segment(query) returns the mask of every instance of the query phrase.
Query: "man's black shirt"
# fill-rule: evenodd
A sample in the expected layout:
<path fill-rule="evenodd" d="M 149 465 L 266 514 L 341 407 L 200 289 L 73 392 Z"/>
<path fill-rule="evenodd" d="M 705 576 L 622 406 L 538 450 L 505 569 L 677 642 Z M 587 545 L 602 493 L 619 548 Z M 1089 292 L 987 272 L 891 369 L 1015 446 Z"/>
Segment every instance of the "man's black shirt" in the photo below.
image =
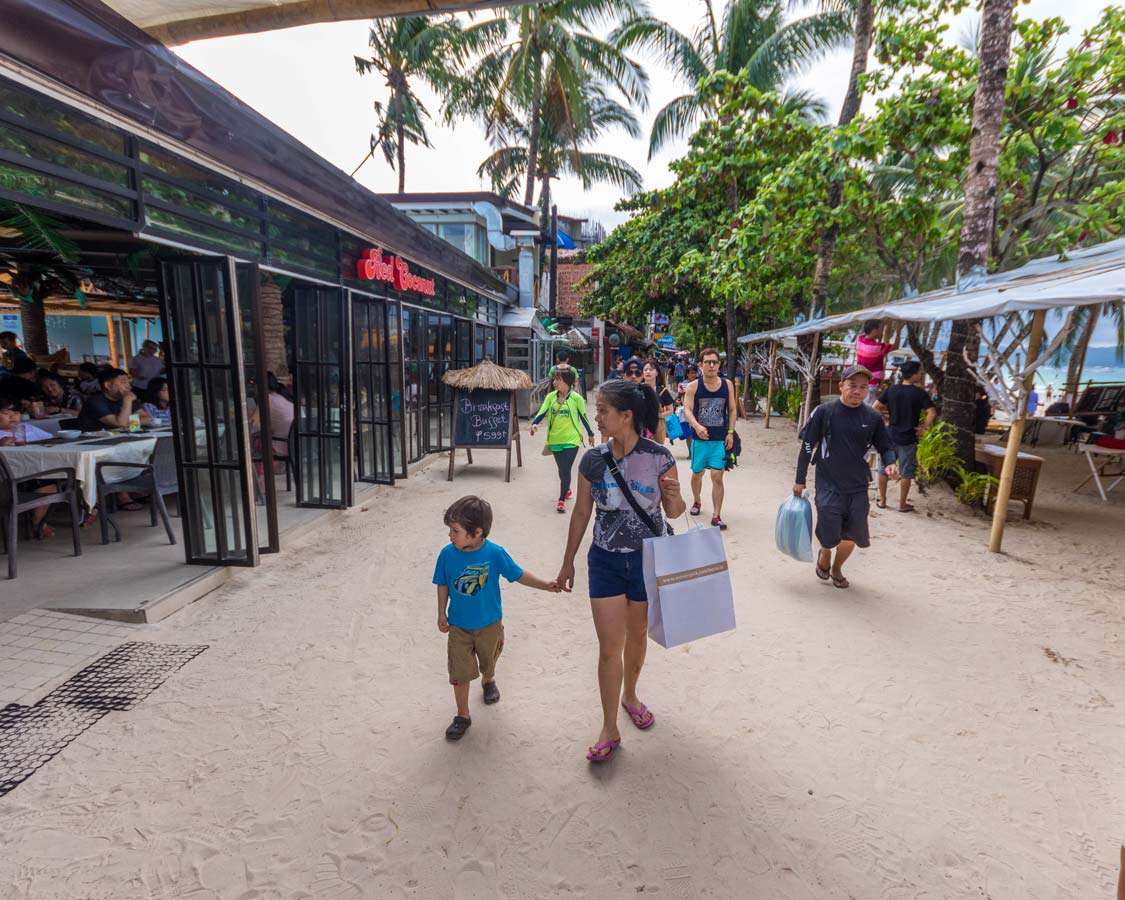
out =
<path fill-rule="evenodd" d="M 901 384 L 890 386 L 878 396 L 878 402 L 889 408 L 889 434 L 896 447 L 918 443 L 918 438 L 916 430 L 922 411 L 935 407 L 932 399 L 925 390 L 915 384 Z"/>
<path fill-rule="evenodd" d="M 819 490 L 828 490 L 843 494 L 863 492 L 868 488 L 870 471 L 867 461 L 867 449 L 872 446 L 878 451 L 886 466 L 897 461 L 893 445 L 881 415 L 865 404 L 850 408 L 838 400 L 817 407 L 803 429 L 795 484 L 806 484 L 808 466 L 815 448 L 820 447 L 819 459 L 816 466 L 816 485 Z"/>

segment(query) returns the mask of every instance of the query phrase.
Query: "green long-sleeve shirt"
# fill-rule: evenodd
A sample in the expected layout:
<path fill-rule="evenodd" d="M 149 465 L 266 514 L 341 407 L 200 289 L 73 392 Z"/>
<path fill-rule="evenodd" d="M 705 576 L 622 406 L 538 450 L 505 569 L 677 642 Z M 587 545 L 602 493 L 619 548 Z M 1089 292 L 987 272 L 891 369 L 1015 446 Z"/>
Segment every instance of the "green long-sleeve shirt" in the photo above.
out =
<path fill-rule="evenodd" d="M 585 401 L 573 388 L 567 395 L 565 400 L 560 402 L 557 390 L 547 394 L 531 424 L 537 424 L 547 417 L 548 423 L 546 443 L 554 450 L 581 446 L 583 440 L 579 425 L 583 426 L 589 435 L 593 436 L 593 430 L 587 418 Z"/>

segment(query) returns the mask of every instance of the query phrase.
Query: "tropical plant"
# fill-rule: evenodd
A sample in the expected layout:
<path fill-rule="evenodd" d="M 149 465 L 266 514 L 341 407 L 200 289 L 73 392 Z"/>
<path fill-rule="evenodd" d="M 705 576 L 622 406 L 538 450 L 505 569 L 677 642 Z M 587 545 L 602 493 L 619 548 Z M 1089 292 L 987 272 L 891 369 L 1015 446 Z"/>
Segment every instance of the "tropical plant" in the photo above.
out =
<path fill-rule="evenodd" d="M 961 466 L 957 455 L 951 428 L 946 422 L 940 421 L 933 424 L 918 441 L 917 450 L 917 480 L 921 486 L 934 483 L 955 473 Z"/>
<path fill-rule="evenodd" d="M 620 128 L 633 137 L 639 136 L 640 128 L 637 119 L 630 110 L 608 96 L 603 85 L 588 81 L 577 85 L 577 95 L 567 96 L 559 79 L 548 78 L 549 88 L 541 108 L 539 134 L 535 144 L 538 157 L 535 167 L 541 187 L 541 199 L 549 210 L 550 182 L 564 175 L 577 176 L 586 190 L 599 183 L 612 185 L 631 195 L 641 187 L 642 175 L 624 159 L 583 148 L 611 129 Z M 527 122 L 512 120 L 506 128 L 514 143 L 495 150 L 479 167 L 477 175 L 489 177 L 494 190 L 507 198 L 515 195 L 529 167 L 528 161 L 531 150 L 531 128 Z"/>
<path fill-rule="evenodd" d="M 978 507 L 983 506 L 984 502 L 990 491 L 999 485 L 999 481 L 993 476 L 984 473 L 972 472 L 959 467 L 958 472 L 961 479 L 955 490 L 958 500 L 965 505 Z"/>
<path fill-rule="evenodd" d="M 650 160 L 668 141 L 688 136 L 702 118 L 715 118 L 718 114 L 718 96 L 702 91 L 699 84 L 717 72 L 746 73 L 748 83 L 762 93 L 780 93 L 785 112 L 798 112 L 812 119 L 823 117 L 825 104 L 802 90 L 785 90 L 785 82 L 802 67 L 847 41 L 852 33 L 850 16 L 842 10 L 822 11 L 803 18 L 785 22 L 785 4 L 779 0 L 732 0 L 717 17 L 713 0 L 703 0 L 703 22 L 691 38 L 664 21 L 650 16 L 637 16 L 619 27 L 610 39 L 622 47 L 648 49 L 682 79 L 689 91 L 668 102 L 655 116 L 650 136 L 649 153 Z"/>
<path fill-rule="evenodd" d="M 647 101 L 648 79 L 645 70 L 612 41 L 597 37 L 593 32 L 598 25 L 647 13 L 642 0 L 563 0 L 559 2 L 526 4 L 503 9 L 495 18 L 471 25 L 464 32 L 469 39 L 489 45 L 489 49 L 471 64 L 446 97 L 444 109 L 447 120 L 466 115 L 480 121 L 493 145 L 502 148 L 512 143 L 513 132 L 526 146 L 523 203 L 532 206 L 538 175 L 539 145 L 546 121 L 543 112 L 552 95 L 568 100 L 552 114 L 565 120 L 562 130 L 576 137 L 581 131 L 581 100 L 591 83 L 607 86 L 620 92 L 627 102 L 643 110 Z"/>
<path fill-rule="evenodd" d="M 414 83 L 422 82 L 441 95 L 449 91 L 459 82 L 461 70 L 470 53 L 484 49 L 487 40 L 495 35 L 487 30 L 463 31 L 458 21 L 451 17 L 439 19 L 413 16 L 374 20 L 369 32 L 370 58 L 354 57 L 355 67 L 361 76 L 375 71 L 384 78 L 389 94 L 386 103 L 375 101 L 376 131 L 371 135 L 368 159 L 380 150 L 388 165 L 398 173 L 398 193 L 404 193 L 406 169 L 405 148 L 407 143 L 431 147 L 425 126 L 430 115 L 415 92 Z"/>

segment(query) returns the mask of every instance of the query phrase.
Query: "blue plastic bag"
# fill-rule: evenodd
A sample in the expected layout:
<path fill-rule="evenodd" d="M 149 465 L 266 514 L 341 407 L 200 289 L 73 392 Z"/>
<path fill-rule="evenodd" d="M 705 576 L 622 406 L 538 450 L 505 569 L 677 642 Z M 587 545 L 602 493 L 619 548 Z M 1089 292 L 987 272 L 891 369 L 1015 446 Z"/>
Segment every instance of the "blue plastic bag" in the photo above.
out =
<path fill-rule="evenodd" d="M 791 495 L 779 506 L 775 528 L 776 547 L 783 553 L 800 562 L 809 562 L 813 561 L 812 542 L 812 508 L 805 491 L 800 497 Z"/>
<path fill-rule="evenodd" d="M 667 415 L 664 420 L 666 425 L 667 435 L 670 440 L 680 439 L 684 437 L 681 422 L 675 415 Z"/>

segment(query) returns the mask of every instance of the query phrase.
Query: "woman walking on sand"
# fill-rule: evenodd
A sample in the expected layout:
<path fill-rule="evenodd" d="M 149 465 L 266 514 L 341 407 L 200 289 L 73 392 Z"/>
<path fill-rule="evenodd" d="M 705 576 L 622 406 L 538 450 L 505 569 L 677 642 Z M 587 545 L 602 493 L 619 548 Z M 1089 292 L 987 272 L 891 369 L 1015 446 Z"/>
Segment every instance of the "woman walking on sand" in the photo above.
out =
<path fill-rule="evenodd" d="M 554 390 L 547 394 L 531 425 L 530 434 L 535 435 L 539 424 L 545 417 L 548 421 L 546 443 L 555 460 L 559 472 L 560 487 L 557 508 L 558 513 L 566 513 L 565 501 L 571 497 L 571 481 L 573 465 L 583 441 L 580 425 L 587 433 L 590 445 L 594 446 L 593 431 L 587 418 L 585 402 L 579 393 L 573 389 L 576 382 L 576 371 L 569 366 L 565 368 L 557 367 L 553 377 Z"/>
<path fill-rule="evenodd" d="M 596 421 L 607 442 L 585 453 L 579 467 L 578 492 L 558 582 L 565 592 L 573 589 L 575 573 L 574 561 L 596 506 L 593 542 L 588 553 L 590 607 L 599 644 L 598 677 L 603 717 L 602 729 L 586 757 L 592 763 L 610 760 L 621 742 L 618 726 L 619 703 L 637 728 L 645 731 L 655 723 L 654 715 L 637 696 L 637 685 L 647 650 L 648 600 L 642 572 L 642 540 L 665 533 L 664 516 L 676 518 L 686 511 L 671 451 L 640 435 L 654 431 L 658 414 L 658 399 L 650 386 L 615 380 L 602 384 L 596 396 Z"/>

